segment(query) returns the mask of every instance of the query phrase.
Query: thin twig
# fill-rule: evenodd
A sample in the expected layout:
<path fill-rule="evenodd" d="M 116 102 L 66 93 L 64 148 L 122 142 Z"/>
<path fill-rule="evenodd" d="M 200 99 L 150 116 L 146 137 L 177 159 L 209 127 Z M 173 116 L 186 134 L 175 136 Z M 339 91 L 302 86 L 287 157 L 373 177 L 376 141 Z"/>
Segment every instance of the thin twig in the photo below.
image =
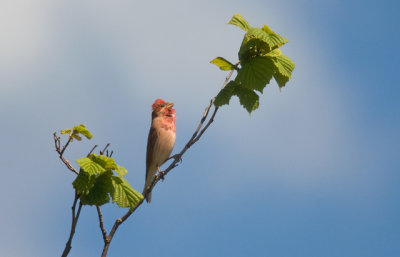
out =
<path fill-rule="evenodd" d="M 219 108 L 220 107 L 215 107 L 214 111 L 211 117 L 206 125 L 201 131 L 197 137 L 192 141 L 190 146 L 197 142 L 203 134 L 208 128 L 214 120 L 214 119 Z"/>
<path fill-rule="evenodd" d="M 111 144 L 109 143 L 108 142 L 102 151 L 100 151 L 100 155 L 104 155 L 104 153 L 109 146 Z"/>
<path fill-rule="evenodd" d="M 77 201 L 79 200 L 79 197 L 77 193 L 75 193 L 75 196 L 74 201 L 72 207 L 72 218 L 71 229 L 68 241 L 67 242 L 64 250 L 61 256 L 64 257 L 66 257 L 69 253 L 72 247 L 72 245 L 71 247 L 73 237 L 75 232 L 75 230 L 82 206 L 82 204 L 80 201 L 79 204 L 77 212 L 75 212 L 76 208 Z"/>
<path fill-rule="evenodd" d="M 72 136 L 69 136 L 69 138 L 67 142 L 63 147 L 60 153 L 61 157 L 62 156 L 64 152 L 72 140 L 73 139 Z"/>
<path fill-rule="evenodd" d="M 95 149 L 97 146 L 98 145 L 94 145 L 93 147 L 87 155 L 87 157 L 89 157 Z"/>
<path fill-rule="evenodd" d="M 171 164 L 161 173 L 155 176 L 149 188 L 149 190 L 144 193 L 144 197 L 145 197 L 147 193 L 151 191 L 158 182 L 160 180 L 166 176 L 172 169 L 178 166 L 178 164 L 181 160 L 182 155 L 195 143 L 198 141 L 214 120 L 214 119 L 219 108 L 215 107 L 214 111 L 211 117 L 208 122 L 203 129 L 202 128 L 212 106 L 214 104 L 215 98 L 210 100 L 210 104 L 206 107 L 199 124 L 197 128 L 192 136 Z M 130 209 L 126 214 L 116 220 L 108 236 L 104 237 L 104 233 L 102 229 L 102 231 L 105 244 L 104 245 L 103 251 L 101 256 L 104 257 L 106 256 L 111 242 L 115 233 L 120 225 L 130 217 L 140 205 L 144 202 L 144 198 L 134 207 Z M 221 89 L 225 87 L 229 81 L 232 75 L 234 70 L 232 70 L 227 76 L 223 85 Z M 239 63 L 235 64 L 238 65 Z"/>
<path fill-rule="evenodd" d="M 108 241 L 107 237 L 107 233 L 105 227 L 104 228 L 104 223 L 102 213 L 100 207 L 101 206 L 96 206 L 97 211 L 98 215 L 100 228 L 103 236 L 104 243 L 106 243 Z"/>
<path fill-rule="evenodd" d="M 79 195 L 75 190 L 75 196 L 74 201 L 72 207 L 72 219 L 70 235 L 63 252 L 61 257 L 66 257 L 69 253 L 72 247 L 72 245 L 71 247 L 72 241 L 80 214 L 82 208 L 82 204 L 80 200 L 79 199 Z M 54 139 L 56 152 L 58 153 L 59 157 L 62 161 L 67 167 L 67 168 L 73 172 L 77 175 L 79 175 L 79 172 L 70 164 L 68 160 L 65 159 L 63 155 L 68 146 L 72 141 L 72 137 L 70 136 L 66 144 L 61 148 L 61 141 L 60 137 L 57 136 L 56 131 L 53 135 Z M 96 144 L 90 151 L 87 156 L 89 156 L 94 150 L 97 146 Z M 78 209 L 76 212 L 76 205 L 78 201 L 79 200 L 79 203 Z"/>
<path fill-rule="evenodd" d="M 56 151 L 59 155 L 59 157 L 69 170 L 73 172 L 77 175 L 80 173 L 70 164 L 70 163 L 63 155 L 64 152 L 69 144 L 72 140 L 72 138 L 70 137 L 66 144 L 66 146 L 65 144 L 61 150 L 61 144 L 60 139 L 57 135 L 55 131 L 53 135 L 54 137 Z"/>
<path fill-rule="evenodd" d="M 189 142 L 193 141 L 193 140 L 197 135 L 201 128 L 209 113 L 209 111 L 213 103 L 213 100 L 215 99 L 211 99 L 210 102 L 210 103 L 206 108 L 204 112 L 200 122 L 197 128 L 191 138 L 188 142 L 189 144 Z"/>
<path fill-rule="evenodd" d="M 101 257 L 106 257 L 109 247 L 114 235 L 116 232 L 118 228 L 125 220 L 129 218 L 132 213 L 144 202 L 144 197 L 142 200 L 138 202 L 138 203 L 135 207 L 130 209 L 125 215 L 120 218 L 116 219 L 116 220 L 108 236 L 107 237 L 107 241 L 105 241 L 105 242 Z"/>

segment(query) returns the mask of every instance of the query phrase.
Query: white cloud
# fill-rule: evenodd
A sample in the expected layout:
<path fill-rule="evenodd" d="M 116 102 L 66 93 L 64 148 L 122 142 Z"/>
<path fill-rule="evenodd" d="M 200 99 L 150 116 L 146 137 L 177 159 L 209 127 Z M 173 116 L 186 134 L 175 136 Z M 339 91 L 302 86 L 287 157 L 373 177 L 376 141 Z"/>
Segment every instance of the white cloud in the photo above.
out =
<path fill-rule="evenodd" d="M 3 1 L 0 5 L 0 30 L 2 37 L 0 44 L 0 73 L 3 77 L 19 77 L 29 65 L 38 65 L 34 61 L 39 55 L 43 54 L 46 48 L 46 41 L 48 41 L 49 24 L 44 17 L 46 12 L 44 3 L 39 1 L 34 2 L 30 1 Z M 1 83 L 0 90 L 13 90 L 17 85 L 10 83 Z"/>

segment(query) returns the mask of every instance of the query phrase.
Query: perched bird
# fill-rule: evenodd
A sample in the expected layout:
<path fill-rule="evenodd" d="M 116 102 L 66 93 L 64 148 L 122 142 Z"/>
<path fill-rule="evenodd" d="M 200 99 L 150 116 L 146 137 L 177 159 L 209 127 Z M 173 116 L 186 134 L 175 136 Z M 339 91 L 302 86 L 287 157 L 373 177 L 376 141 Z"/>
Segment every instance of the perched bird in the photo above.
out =
<path fill-rule="evenodd" d="M 174 104 L 171 102 L 168 103 L 161 99 L 156 99 L 152 106 L 152 122 L 148 137 L 146 160 L 146 175 L 145 184 L 143 192 L 147 202 L 151 202 L 151 189 L 150 187 L 154 177 L 158 170 L 160 173 L 160 166 L 169 158 L 174 146 L 176 135 L 176 128 L 175 124 L 176 120 L 175 110 L 172 108 Z"/>

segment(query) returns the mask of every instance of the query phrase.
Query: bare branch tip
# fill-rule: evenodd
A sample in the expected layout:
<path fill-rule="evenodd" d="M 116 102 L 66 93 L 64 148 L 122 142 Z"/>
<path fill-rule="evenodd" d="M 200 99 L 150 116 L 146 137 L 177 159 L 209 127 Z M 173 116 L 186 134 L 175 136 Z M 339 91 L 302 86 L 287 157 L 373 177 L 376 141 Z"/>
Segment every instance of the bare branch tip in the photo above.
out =
<path fill-rule="evenodd" d="M 104 155 L 104 154 L 109 146 L 111 144 L 109 143 L 108 142 L 102 151 L 100 151 L 100 155 Z"/>

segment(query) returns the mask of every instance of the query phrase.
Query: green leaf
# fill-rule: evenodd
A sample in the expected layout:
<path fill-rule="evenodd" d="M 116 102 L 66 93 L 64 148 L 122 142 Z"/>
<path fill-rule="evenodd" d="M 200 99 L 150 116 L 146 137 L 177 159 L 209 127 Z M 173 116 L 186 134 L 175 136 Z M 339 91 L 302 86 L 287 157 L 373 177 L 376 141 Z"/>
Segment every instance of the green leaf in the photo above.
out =
<path fill-rule="evenodd" d="M 251 33 L 247 33 L 244 37 L 238 55 L 240 61 L 242 65 L 246 63 L 248 60 L 257 56 L 267 56 L 272 57 L 279 56 L 281 53 L 277 46 L 271 46 L 270 44 L 259 38 L 254 37 Z M 262 34 L 268 35 L 268 34 L 261 31 Z M 260 30 L 261 29 L 255 28 L 251 28 L 253 29 L 251 30 L 256 29 Z"/>
<path fill-rule="evenodd" d="M 98 155 L 94 153 L 92 153 L 89 157 L 89 159 L 98 164 L 105 169 L 111 169 L 115 170 L 117 169 L 117 165 L 114 160 L 113 158 L 102 155 Z"/>
<path fill-rule="evenodd" d="M 80 196 L 80 197 L 82 204 L 87 205 L 95 205 L 99 206 L 108 203 L 110 200 L 109 193 L 113 190 L 112 179 L 111 181 L 112 174 L 111 170 L 100 175 L 96 176 L 97 177 L 93 186 L 90 190 L 88 194 L 84 194 Z"/>
<path fill-rule="evenodd" d="M 249 113 L 250 115 L 252 111 L 256 110 L 259 106 L 259 97 L 253 90 L 241 87 L 237 87 L 235 90 L 235 95 L 237 95 L 239 97 L 240 103 Z"/>
<path fill-rule="evenodd" d="M 289 41 L 285 38 L 273 32 L 269 33 L 262 29 L 258 28 L 250 28 L 247 33 L 250 39 L 251 38 L 255 38 L 259 39 L 268 44 L 269 48 L 271 49 L 282 46 L 284 44 L 288 42 Z"/>
<path fill-rule="evenodd" d="M 238 72 L 235 80 L 228 83 L 225 88 L 221 90 L 215 98 L 214 105 L 218 107 L 229 103 L 232 96 L 235 95 L 239 97 L 240 104 L 250 113 L 259 107 L 259 96 L 256 91 L 262 92 L 266 85 L 270 83 L 273 76 L 280 87 L 284 86 L 291 77 L 291 74 L 294 68 L 294 63 L 288 57 L 284 56 L 279 48 L 289 41 L 275 32 L 266 25 L 261 28 L 250 27 L 246 20 L 239 14 L 235 14 L 229 23 L 239 27 L 246 32 L 243 39 L 238 54 L 241 68 L 234 67 Z M 223 59 L 216 58 L 212 62 L 224 70 L 232 69 L 232 64 Z"/>
<path fill-rule="evenodd" d="M 111 192 L 111 196 L 113 200 L 113 202 L 116 202 L 119 207 L 135 207 L 139 201 L 143 200 L 143 195 L 142 195 L 130 186 L 130 184 L 124 179 L 120 177 L 115 176 L 111 176 L 113 188 Z"/>
<path fill-rule="evenodd" d="M 81 158 L 76 161 L 81 168 L 90 175 L 98 174 L 102 173 L 106 171 L 106 169 L 99 164 L 89 158 L 85 157 Z"/>
<path fill-rule="evenodd" d="M 73 129 L 73 133 L 74 135 L 81 134 L 87 138 L 87 139 L 91 139 L 93 136 L 89 130 L 87 129 L 86 128 L 84 124 L 80 124 L 79 126 L 75 126 Z"/>
<path fill-rule="evenodd" d="M 295 67 L 295 64 L 286 56 L 282 54 L 283 55 L 278 56 L 275 58 L 273 58 L 274 64 L 276 67 L 276 72 L 274 73 L 274 77 L 277 83 L 280 88 L 284 87 L 291 77 L 291 73 L 292 73 Z"/>
<path fill-rule="evenodd" d="M 63 134 L 70 134 L 71 133 L 71 129 L 64 129 L 66 130 L 61 130 L 60 133 Z"/>
<path fill-rule="evenodd" d="M 238 53 L 238 55 L 241 65 L 245 64 L 249 59 L 262 55 L 262 53 L 267 53 L 271 51 L 271 50 L 267 44 L 268 43 L 266 43 L 259 39 L 253 38 L 248 37 L 246 33 L 243 40 L 242 44 Z"/>
<path fill-rule="evenodd" d="M 271 34 L 274 33 L 267 25 L 264 25 L 262 28 L 262 30 L 266 32 L 267 33 Z"/>
<path fill-rule="evenodd" d="M 96 176 L 95 175 L 91 175 L 83 170 L 82 169 L 76 178 L 72 183 L 74 188 L 76 189 L 77 193 L 82 195 L 84 194 L 88 194 L 90 189 L 92 188 L 96 180 Z"/>
<path fill-rule="evenodd" d="M 77 140 L 80 141 L 83 139 L 78 135 L 76 134 L 72 134 L 72 137 Z"/>
<path fill-rule="evenodd" d="M 235 95 L 239 97 L 240 103 L 249 113 L 258 108 L 259 104 L 259 96 L 251 89 L 245 88 L 237 84 L 233 81 L 230 81 L 226 86 L 225 88 L 220 91 L 216 98 L 214 103 L 216 107 L 217 107 L 221 106 L 225 104 L 229 104 L 229 101 L 232 96 Z"/>
<path fill-rule="evenodd" d="M 233 81 L 230 81 L 218 94 L 215 99 L 214 104 L 217 107 L 227 104 L 228 106 L 230 99 L 234 93 L 234 89 L 236 85 L 237 84 Z"/>
<path fill-rule="evenodd" d="M 291 61 L 291 59 L 286 56 L 282 54 L 283 55 L 278 56 L 272 60 L 274 60 L 274 63 L 277 68 L 277 71 L 283 76 L 291 78 L 291 74 L 295 67 L 295 65 L 293 61 Z"/>
<path fill-rule="evenodd" d="M 258 56 L 251 59 L 243 65 L 239 71 L 237 76 L 235 79 L 236 82 L 246 88 L 250 89 L 254 89 L 262 93 L 262 92 L 265 87 L 270 81 L 274 72 L 275 68 L 271 59 L 267 57 Z"/>
<path fill-rule="evenodd" d="M 124 167 L 117 165 L 117 168 L 115 170 L 118 174 L 118 175 L 122 177 L 126 175 L 127 173 L 127 171 Z"/>
<path fill-rule="evenodd" d="M 278 72 L 277 72 L 273 75 L 279 87 L 280 88 L 284 87 L 289 80 L 289 77 L 286 77 L 282 75 Z"/>
<path fill-rule="evenodd" d="M 282 55 L 282 53 L 280 49 L 278 48 L 277 48 L 273 50 L 263 55 L 263 56 L 272 57 L 277 57 L 281 55 Z"/>
<path fill-rule="evenodd" d="M 232 18 L 228 23 L 229 24 L 231 24 L 237 26 L 243 30 L 247 32 L 250 28 L 250 26 L 246 20 L 239 14 L 234 14 Z"/>
<path fill-rule="evenodd" d="M 209 62 L 216 65 L 222 70 L 234 70 L 235 68 L 235 66 L 231 63 L 222 57 L 218 57 Z"/>

